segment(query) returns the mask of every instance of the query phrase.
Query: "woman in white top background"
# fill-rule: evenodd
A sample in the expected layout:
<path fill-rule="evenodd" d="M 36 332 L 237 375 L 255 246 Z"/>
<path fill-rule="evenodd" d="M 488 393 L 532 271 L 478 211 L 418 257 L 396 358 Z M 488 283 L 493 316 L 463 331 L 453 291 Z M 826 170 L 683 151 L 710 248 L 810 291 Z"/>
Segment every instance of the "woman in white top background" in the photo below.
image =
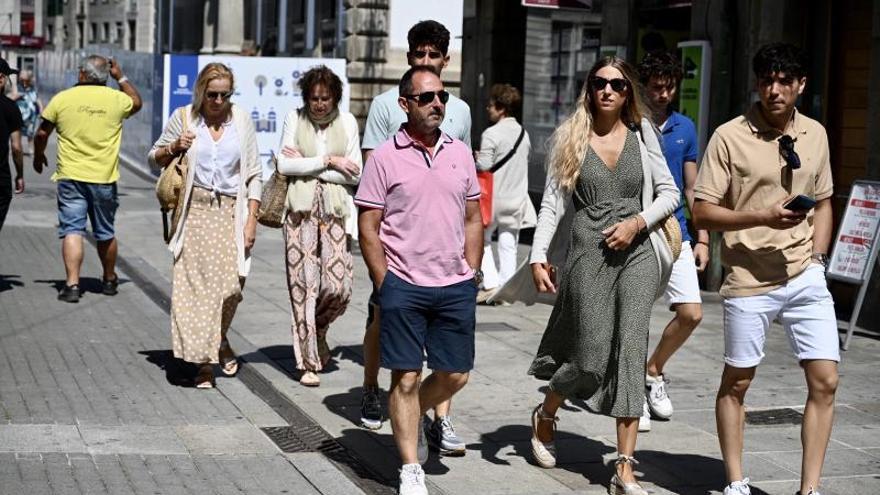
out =
<path fill-rule="evenodd" d="M 242 296 L 242 287 L 250 266 L 250 252 L 256 237 L 256 217 L 262 190 L 262 168 L 257 147 L 255 129 L 248 113 L 231 102 L 235 79 L 229 68 L 219 63 L 210 63 L 201 70 L 196 81 L 192 104 L 175 110 L 160 137 L 149 152 L 148 159 L 153 167 L 166 167 L 180 154 L 187 153 L 188 167 L 182 211 L 169 246 L 174 255 L 171 310 L 173 356 L 200 365 L 195 384 L 198 388 L 213 388 L 214 382 L 213 363 L 219 363 L 225 375 L 234 375 L 239 366 L 225 336 Z"/>
<path fill-rule="evenodd" d="M 293 345 L 297 368 L 301 371 L 300 382 L 307 386 L 319 386 L 318 374 L 331 358 L 326 336 L 330 324 L 345 311 L 350 300 L 353 277 L 353 268 L 349 236 L 354 232 L 352 187 L 359 181 L 362 162 L 357 121 L 351 113 L 339 111 L 338 105 L 342 95 L 342 82 L 328 67 L 318 66 L 307 71 L 298 82 L 305 106 L 289 113 L 285 118 L 281 144 L 282 155 L 278 161 L 278 171 L 289 177 L 287 211 L 284 229 L 288 284 L 292 314 Z"/>
<path fill-rule="evenodd" d="M 494 84 L 490 91 L 490 98 L 486 108 L 489 119 L 493 124 L 483 132 L 477 158 L 477 168 L 481 171 L 493 171 L 492 220 L 484 232 L 484 251 L 481 268 L 484 276 L 482 289 L 478 295 L 478 302 L 482 302 L 494 294 L 497 288 L 505 284 L 517 270 L 517 246 L 520 229 L 534 227 L 537 219 L 535 210 L 528 196 L 528 162 L 531 145 L 529 135 L 514 116 L 521 102 L 520 91 L 508 84 Z M 497 229 L 498 235 L 497 245 L 498 255 L 497 268 L 491 245 L 491 236 Z"/>

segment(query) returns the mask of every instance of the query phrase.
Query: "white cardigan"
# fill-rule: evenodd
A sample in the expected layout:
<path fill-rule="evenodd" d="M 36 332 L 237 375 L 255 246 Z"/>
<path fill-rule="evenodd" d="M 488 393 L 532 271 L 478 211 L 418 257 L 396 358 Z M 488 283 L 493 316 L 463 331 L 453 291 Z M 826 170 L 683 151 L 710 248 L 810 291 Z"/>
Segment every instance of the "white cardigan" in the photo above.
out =
<path fill-rule="evenodd" d="M 241 177 L 234 215 L 235 223 L 234 229 L 238 258 L 238 270 L 241 277 L 247 276 L 250 266 L 250 254 L 244 250 L 244 228 L 248 214 L 248 200 L 260 201 L 262 192 L 262 167 L 257 146 L 255 129 L 249 114 L 233 104 L 232 109 L 232 118 L 240 143 L 241 154 L 239 171 Z M 161 168 L 156 159 L 157 151 L 178 138 L 183 131 L 183 121 L 179 107 L 171 116 L 162 134 L 152 147 L 148 155 L 149 164 L 155 169 Z M 185 188 L 184 207 L 175 233 L 168 245 L 169 250 L 173 253 L 175 260 L 181 255 L 190 197 L 194 183 L 195 166 L 189 165 Z M 192 105 L 186 105 L 185 114 L 188 119 L 187 130 L 195 130 L 201 118 L 193 119 L 191 113 Z M 196 150 L 197 138 L 192 141 L 191 150 Z M 194 153 L 188 159 L 195 159 L 196 154 Z"/>
<path fill-rule="evenodd" d="M 520 266 L 516 274 L 492 297 L 491 301 L 510 301 L 519 300 L 529 304 L 540 302 L 551 304 L 555 302 L 555 294 L 539 294 L 534 286 L 530 263 L 548 262 L 559 267 L 564 265 L 569 246 L 571 225 L 574 216 L 571 210 L 572 195 L 563 193 L 552 173 L 548 174 L 529 260 Z M 665 289 L 673 264 L 672 254 L 660 230 L 660 223 L 677 208 L 680 201 L 680 193 L 668 168 L 658 137 L 658 131 L 648 119 L 642 119 L 639 145 L 643 171 L 642 210 L 639 214 L 645 221 L 660 270 L 660 279 L 657 296 L 661 295 Z"/>
<path fill-rule="evenodd" d="M 528 162 L 531 146 L 529 134 L 525 132 L 522 140 L 511 158 L 503 167 L 493 174 L 492 211 L 493 221 L 503 228 L 511 228 L 519 230 L 535 226 L 537 220 L 535 211 L 528 194 Z M 479 171 L 488 171 L 512 150 L 523 127 L 512 117 L 505 117 L 486 129 L 482 134 L 476 164 Z"/>
<path fill-rule="evenodd" d="M 311 157 L 289 158 L 282 155 L 277 156 L 279 173 L 288 176 L 300 176 L 315 177 L 326 182 L 348 186 L 354 186 L 358 184 L 361 173 L 349 178 L 337 170 L 327 168 L 323 163 L 323 157 L 327 154 L 326 129 L 317 133 L 316 138 L 317 154 Z M 347 138 L 345 157 L 357 165 L 362 173 L 363 167 L 358 124 L 356 119 L 350 112 L 340 111 L 339 116 Z M 279 149 L 283 149 L 284 146 L 297 147 L 296 136 L 298 125 L 300 120 L 297 110 L 292 110 L 286 116 L 282 130 L 282 137 Z M 357 211 L 353 201 L 350 187 L 347 202 L 350 213 L 346 220 L 345 230 L 353 239 L 357 239 Z"/>

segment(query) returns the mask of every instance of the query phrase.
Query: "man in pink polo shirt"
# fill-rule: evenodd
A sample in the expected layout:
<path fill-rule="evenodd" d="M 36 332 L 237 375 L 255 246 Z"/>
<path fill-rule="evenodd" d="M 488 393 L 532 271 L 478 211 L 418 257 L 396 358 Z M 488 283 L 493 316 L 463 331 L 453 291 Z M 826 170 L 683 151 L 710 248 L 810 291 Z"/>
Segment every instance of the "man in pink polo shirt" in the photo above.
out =
<path fill-rule="evenodd" d="M 392 370 L 389 410 L 395 439 L 403 464 L 400 476 L 400 494 L 427 494 L 421 467 L 428 453 L 422 418 L 427 410 L 450 398 L 465 385 L 474 360 L 475 300 L 481 272 L 482 228 L 478 201 L 480 192 L 470 147 L 440 130 L 449 96 L 435 70 L 429 66 L 415 66 L 405 73 L 400 83 L 398 103 L 407 115 L 407 120 L 394 137 L 374 150 L 364 168 L 355 202 L 360 207 L 359 224 L 361 251 L 379 293 L 381 365 Z M 424 354 L 432 374 L 421 382 Z"/>

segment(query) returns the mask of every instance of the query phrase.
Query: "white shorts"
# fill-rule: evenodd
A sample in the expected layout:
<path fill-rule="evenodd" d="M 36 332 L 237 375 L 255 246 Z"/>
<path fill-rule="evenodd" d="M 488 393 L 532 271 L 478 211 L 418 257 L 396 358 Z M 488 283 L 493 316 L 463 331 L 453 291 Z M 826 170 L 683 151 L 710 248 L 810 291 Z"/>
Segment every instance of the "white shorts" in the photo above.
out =
<path fill-rule="evenodd" d="M 695 259 L 690 243 L 686 241 L 682 243 L 681 254 L 674 264 L 672 270 L 669 281 L 664 293 L 664 297 L 668 305 L 672 306 L 676 304 L 693 303 L 699 304 L 702 302 L 700 292 Z"/>
<path fill-rule="evenodd" d="M 765 355 L 763 351 L 767 331 L 773 319 L 778 319 L 787 334 L 792 349 L 799 361 L 817 359 L 839 361 L 839 342 L 837 322 L 832 297 L 827 288 L 823 265 L 811 263 L 804 272 L 791 279 L 784 285 L 765 294 L 724 299 L 724 311 L 725 361 L 728 365 L 739 368 L 749 368 L 757 366 Z"/>

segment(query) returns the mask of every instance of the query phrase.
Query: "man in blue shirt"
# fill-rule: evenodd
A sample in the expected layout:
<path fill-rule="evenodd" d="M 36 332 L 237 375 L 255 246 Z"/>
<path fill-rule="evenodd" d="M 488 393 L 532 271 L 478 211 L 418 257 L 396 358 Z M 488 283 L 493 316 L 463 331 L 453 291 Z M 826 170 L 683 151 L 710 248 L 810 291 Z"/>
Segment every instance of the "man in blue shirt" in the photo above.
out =
<path fill-rule="evenodd" d="M 696 242 L 692 248 L 683 205 L 692 208 L 695 181 L 697 176 L 697 138 L 694 123 L 687 117 L 670 109 L 682 76 L 681 62 L 672 54 L 667 52 L 652 52 L 645 57 L 639 67 L 641 81 L 645 88 L 646 101 L 650 110 L 653 123 L 661 130 L 662 144 L 665 158 L 678 188 L 683 192 L 684 200 L 675 212 L 681 226 L 683 242 L 681 254 L 674 266 L 664 297 L 675 315 L 666 327 L 660 341 L 647 363 L 646 386 L 646 399 L 639 425 L 639 431 L 650 431 L 650 416 L 667 419 L 672 415 L 673 407 L 666 391 L 663 368 L 672 355 L 687 340 L 702 318 L 701 300 L 697 272 L 702 272 L 707 265 L 709 257 L 709 233 L 704 230 L 697 231 Z"/>

